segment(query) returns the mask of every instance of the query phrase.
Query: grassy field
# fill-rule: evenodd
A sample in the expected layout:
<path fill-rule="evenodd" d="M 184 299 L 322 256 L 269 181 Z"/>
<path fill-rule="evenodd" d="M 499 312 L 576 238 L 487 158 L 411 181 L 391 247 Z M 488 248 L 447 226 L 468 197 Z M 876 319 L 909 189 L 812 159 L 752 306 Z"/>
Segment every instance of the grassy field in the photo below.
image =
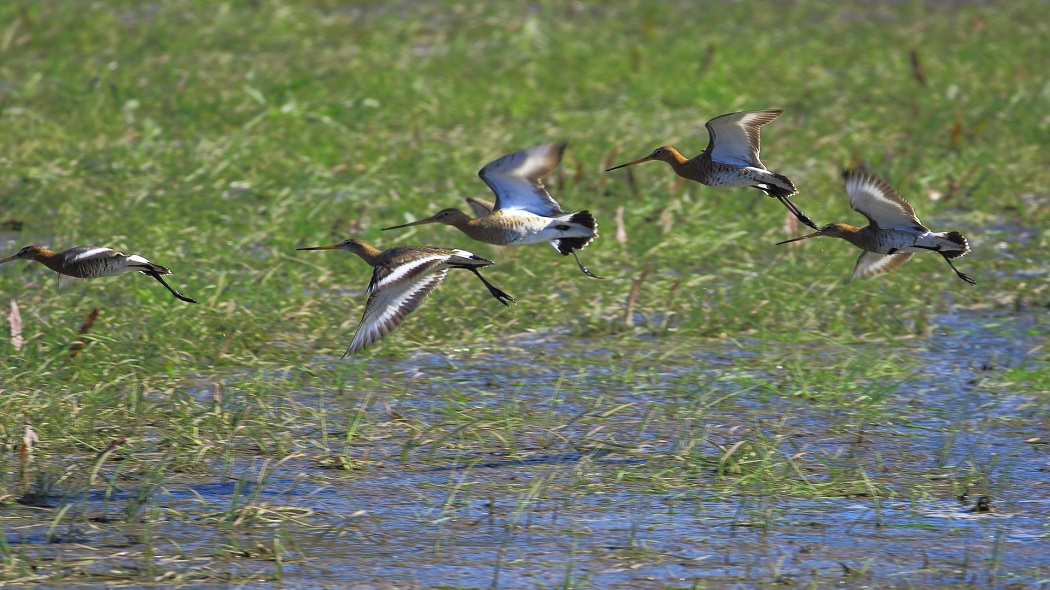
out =
<path fill-rule="evenodd" d="M 1034 548 L 1047 534 L 1045 473 L 1050 367 L 1046 362 L 1050 209 L 1048 35 L 1045 3 L 790 2 L 760 9 L 748 3 L 626 2 L 611 5 L 551 2 L 485 7 L 453 2 L 14 2 L 0 6 L 0 258 L 25 245 L 103 245 L 138 253 L 173 270 L 171 285 L 202 304 L 179 303 L 149 278 L 128 275 L 58 290 L 54 272 L 23 261 L 0 266 L 0 306 L 18 305 L 24 345 L 0 335 L 0 582 L 141 583 L 299 581 L 431 586 L 682 587 L 791 581 L 816 585 L 1047 584 L 1050 562 Z M 763 130 L 762 161 L 800 187 L 795 202 L 818 223 L 864 220 L 850 209 L 839 177 L 843 166 L 865 165 L 895 186 L 929 227 L 966 233 L 974 252 L 955 262 L 979 283 L 968 287 L 936 256 L 920 256 L 890 276 L 846 284 L 858 251 L 842 241 L 810 240 L 797 247 L 772 245 L 799 234 L 779 204 L 750 189 L 716 189 L 679 181 L 661 162 L 602 173 L 668 143 L 692 157 L 706 146 L 705 120 L 730 111 L 784 108 L 785 114 Z M 476 170 L 506 152 L 561 139 L 571 142 L 549 186 L 565 209 L 593 211 L 602 233 L 580 256 L 604 281 L 590 280 L 547 245 L 497 251 L 444 226 L 378 231 L 489 194 Z M 370 268 L 348 253 L 295 251 L 358 236 L 378 246 L 425 245 L 466 248 L 497 262 L 485 275 L 519 302 L 509 310 L 491 299 L 473 277 L 452 275 L 397 331 L 353 360 L 338 362 L 359 320 Z M 987 520 L 931 516 L 947 504 L 984 495 L 1007 517 Z M 99 310 L 78 354 L 70 353 L 86 316 Z M 817 544 L 809 562 L 790 551 Z M 902 563 L 928 549 L 927 562 Z"/>

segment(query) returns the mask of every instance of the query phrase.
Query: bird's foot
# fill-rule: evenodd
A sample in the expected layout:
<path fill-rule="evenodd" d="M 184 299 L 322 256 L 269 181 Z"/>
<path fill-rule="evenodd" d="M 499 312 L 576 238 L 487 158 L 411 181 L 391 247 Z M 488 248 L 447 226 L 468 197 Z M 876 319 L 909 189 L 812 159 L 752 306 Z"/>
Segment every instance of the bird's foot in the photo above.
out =
<path fill-rule="evenodd" d="M 595 274 L 586 267 L 582 263 L 575 251 L 572 252 L 572 253 L 577 263 L 579 268 L 583 273 L 592 278 L 604 280 L 604 277 L 599 276 Z"/>
<path fill-rule="evenodd" d="M 516 302 L 512 297 L 503 291 L 491 285 L 489 288 L 490 293 L 499 301 L 510 308 L 511 304 Z"/>

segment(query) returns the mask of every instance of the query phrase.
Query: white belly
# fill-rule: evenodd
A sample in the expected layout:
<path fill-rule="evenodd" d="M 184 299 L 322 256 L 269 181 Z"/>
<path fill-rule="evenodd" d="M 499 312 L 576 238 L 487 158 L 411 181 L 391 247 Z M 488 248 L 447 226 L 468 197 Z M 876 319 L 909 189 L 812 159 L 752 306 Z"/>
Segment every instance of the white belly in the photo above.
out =
<path fill-rule="evenodd" d="M 531 215 L 504 215 L 501 230 L 501 239 L 506 240 L 498 245 L 523 245 L 541 243 L 561 238 L 578 238 L 594 237 L 593 231 L 577 223 L 567 221 L 571 214 L 556 218 L 549 218 Z"/>

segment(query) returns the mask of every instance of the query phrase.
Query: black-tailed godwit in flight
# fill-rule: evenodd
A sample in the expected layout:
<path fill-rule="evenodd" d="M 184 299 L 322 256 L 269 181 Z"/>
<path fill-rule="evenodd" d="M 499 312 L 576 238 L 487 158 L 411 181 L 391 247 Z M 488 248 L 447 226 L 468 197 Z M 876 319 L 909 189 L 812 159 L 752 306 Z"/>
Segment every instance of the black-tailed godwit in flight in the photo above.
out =
<path fill-rule="evenodd" d="M 864 251 L 857 261 L 851 279 L 865 278 L 889 272 L 901 267 L 917 252 L 932 251 L 939 253 L 962 281 L 975 285 L 976 281 L 956 268 L 952 261 L 971 251 L 966 238 L 958 231 L 934 232 L 925 227 L 917 218 L 913 209 L 889 184 L 877 177 L 862 171 L 846 170 L 843 175 L 851 207 L 868 219 L 869 225 L 861 228 L 843 223 L 830 223 L 809 234 L 779 243 L 783 244 L 811 238 L 826 236 L 844 239 Z"/>
<path fill-rule="evenodd" d="M 494 263 L 465 250 L 414 246 L 397 247 L 381 251 L 359 239 L 348 239 L 338 244 L 315 247 L 298 248 L 298 250 L 318 250 L 339 249 L 354 253 L 374 268 L 371 280 L 366 290 L 368 297 L 361 321 L 352 341 L 342 357 L 354 354 L 383 338 L 401 323 L 445 277 L 449 269 L 460 268 L 471 271 L 482 281 L 493 297 L 508 307 L 513 300 L 509 295 L 492 285 L 478 272 L 479 268 L 489 266 Z"/>
<path fill-rule="evenodd" d="M 493 245 L 512 246 L 549 242 L 563 255 L 573 254 L 581 271 L 594 278 L 600 278 L 583 265 L 576 253 L 597 237 L 597 222 L 587 210 L 568 214 L 548 192 L 542 182 L 560 163 L 566 143 L 542 145 L 504 156 L 486 165 L 479 171 L 479 175 L 497 197 L 489 214 L 474 220 L 457 208 L 445 209 L 428 218 L 384 229 L 389 230 L 432 223 L 441 223 L 454 226 L 472 239 Z M 482 200 L 467 198 L 476 215 L 480 215 L 488 203 Z"/>
<path fill-rule="evenodd" d="M 786 176 L 767 170 L 760 160 L 760 128 L 777 118 L 783 110 L 757 110 L 729 113 L 709 120 L 706 124 L 710 141 L 702 153 L 691 159 L 687 159 L 672 146 L 661 146 L 645 157 L 607 169 L 609 171 L 649 161 L 656 160 L 667 162 L 679 176 L 711 187 L 755 187 L 769 196 L 777 199 L 803 223 L 815 229 L 817 225 L 789 199 L 797 193 L 795 186 Z"/>
<path fill-rule="evenodd" d="M 156 279 L 175 297 L 188 303 L 198 303 L 193 299 L 189 298 L 172 288 L 161 276 L 173 274 L 167 268 L 153 263 L 139 255 L 130 255 L 113 249 L 101 247 L 75 247 L 59 252 L 33 245 L 24 247 L 10 257 L 0 260 L 0 264 L 20 259 L 36 261 L 43 264 L 60 275 L 59 287 L 78 280 L 114 276 L 136 271 Z"/>

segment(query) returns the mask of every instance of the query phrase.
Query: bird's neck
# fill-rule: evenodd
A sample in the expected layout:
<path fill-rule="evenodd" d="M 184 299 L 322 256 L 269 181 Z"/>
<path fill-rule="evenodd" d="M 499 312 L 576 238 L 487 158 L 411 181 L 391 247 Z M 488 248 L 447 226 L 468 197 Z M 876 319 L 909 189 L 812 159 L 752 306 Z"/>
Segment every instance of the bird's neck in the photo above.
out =
<path fill-rule="evenodd" d="M 359 242 L 353 252 L 371 266 L 375 267 L 378 263 L 379 258 L 382 252 L 369 244 L 364 242 Z"/>
<path fill-rule="evenodd" d="M 55 252 L 45 248 L 39 248 L 33 252 L 33 255 L 31 259 L 43 264 L 53 271 L 61 272 L 63 261 L 61 254 Z"/>
<path fill-rule="evenodd" d="M 475 220 L 468 219 L 462 220 L 457 220 L 453 223 L 449 223 L 472 239 L 480 242 L 494 244 L 500 244 L 499 236 L 503 233 L 504 228 L 510 223 L 502 214 L 497 213 Z"/>
<path fill-rule="evenodd" d="M 843 223 L 835 223 L 836 231 L 832 236 L 838 238 L 843 239 L 862 249 L 868 249 L 864 247 L 871 244 L 868 243 L 870 238 L 864 230 L 865 228 L 861 228 Z"/>
<path fill-rule="evenodd" d="M 477 219 L 472 219 L 465 214 L 457 215 L 445 221 L 446 225 L 451 225 L 462 231 L 466 232 L 468 228 L 478 227 L 478 221 L 485 218 L 484 217 Z"/>
<path fill-rule="evenodd" d="M 677 174 L 684 177 L 690 168 L 690 160 L 686 158 L 674 148 L 669 148 L 670 158 L 666 160 L 671 166 Z"/>

